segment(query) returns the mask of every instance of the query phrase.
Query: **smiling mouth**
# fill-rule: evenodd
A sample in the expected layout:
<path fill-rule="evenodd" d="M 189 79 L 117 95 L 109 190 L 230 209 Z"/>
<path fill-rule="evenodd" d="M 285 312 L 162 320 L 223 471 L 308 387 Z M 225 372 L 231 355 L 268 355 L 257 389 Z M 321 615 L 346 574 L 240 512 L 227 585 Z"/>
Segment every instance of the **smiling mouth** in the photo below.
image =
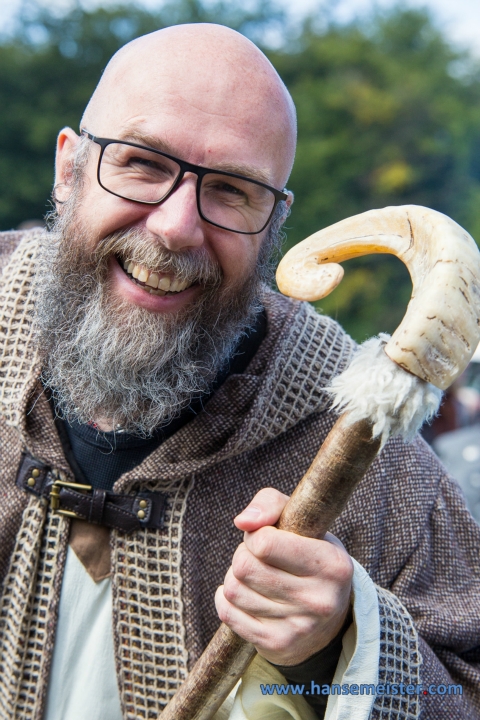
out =
<path fill-rule="evenodd" d="M 180 293 L 197 283 L 188 280 L 184 280 L 152 270 L 147 267 L 122 258 L 117 256 L 117 261 L 132 282 L 151 294 L 158 296 L 172 295 Z"/>

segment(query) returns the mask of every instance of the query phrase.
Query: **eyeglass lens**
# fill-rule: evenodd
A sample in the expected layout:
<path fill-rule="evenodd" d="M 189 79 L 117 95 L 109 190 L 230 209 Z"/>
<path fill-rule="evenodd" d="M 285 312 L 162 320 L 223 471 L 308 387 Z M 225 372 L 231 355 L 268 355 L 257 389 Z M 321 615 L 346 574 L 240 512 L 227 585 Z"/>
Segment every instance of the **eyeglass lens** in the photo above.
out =
<path fill-rule="evenodd" d="M 105 147 L 100 168 L 100 181 L 104 188 L 126 199 L 150 203 L 160 202 L 169 192 L 175 183 L 181 171 L 180 165 L 169 158 L 154 152 L 121 143 L 110 143 Z M 219 173 L 209 172 L 202 177 L 200 195 L 200 210 L 205 219 L 232 231 L 257 233 L 266 225 L 275 203 L 275 197 L 269 189 L 243 178 L 237 178 Z"/>

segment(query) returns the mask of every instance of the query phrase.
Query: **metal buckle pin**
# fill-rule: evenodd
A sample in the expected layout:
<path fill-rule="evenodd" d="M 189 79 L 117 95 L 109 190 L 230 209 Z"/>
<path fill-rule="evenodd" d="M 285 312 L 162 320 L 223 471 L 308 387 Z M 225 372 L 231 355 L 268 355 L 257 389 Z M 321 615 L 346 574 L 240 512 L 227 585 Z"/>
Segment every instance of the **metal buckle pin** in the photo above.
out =
<path fill-rule="evenodd" d="M 61 487 L 69 487 L 78 490 L 84 490 L 88 491 L 92 490 L 92 486 L 75 483 L 59 480 L 54 480 L 50 493 L 50 508 L 57 514 L 69 517 L 77 518 L 81 517 L 74 512 L 59 509 L 60 507 L 60 493 Z"/>

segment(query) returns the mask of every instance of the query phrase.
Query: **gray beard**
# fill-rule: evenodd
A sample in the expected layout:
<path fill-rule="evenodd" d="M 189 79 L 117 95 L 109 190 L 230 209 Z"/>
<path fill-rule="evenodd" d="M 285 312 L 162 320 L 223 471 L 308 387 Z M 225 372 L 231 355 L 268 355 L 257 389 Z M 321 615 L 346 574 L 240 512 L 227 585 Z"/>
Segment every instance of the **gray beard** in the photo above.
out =
<path fill-rule="evenodd" d="M 43 383 L 52 390 L 58 414 L 69 422 L 76 421 L 84 423 L 103 417 L 114 427 L 145 438 L 179 415 L 196 398 L 208 393 L 217 375 L 226 365 L 241 337 L 252 326 L 261 307 L 262 289 L 272 270 L 272 247 L 280 237 L 279 211 L 262 248 L 256 272 L 240 287 L 222 287 L 222 271 L 203 250 L 172 253 L 155 244 L 142 232 L 129 230 L 111 235 L 99 242 L 93 254 L 87 254 L 90 238 L 77 219 L 78 198 L 72 196 L 60 215 L 54 217 L 51 231 L 45 236 L 36 277 L 36 308 L 35 323 L 38 344 L 43 360 Z M 204 289 L 199 299 L 176 314 L 157 314 L 113 297 L 109 290 L 107 276 L 107 261 L 112 254 L 202 285 Z"/>

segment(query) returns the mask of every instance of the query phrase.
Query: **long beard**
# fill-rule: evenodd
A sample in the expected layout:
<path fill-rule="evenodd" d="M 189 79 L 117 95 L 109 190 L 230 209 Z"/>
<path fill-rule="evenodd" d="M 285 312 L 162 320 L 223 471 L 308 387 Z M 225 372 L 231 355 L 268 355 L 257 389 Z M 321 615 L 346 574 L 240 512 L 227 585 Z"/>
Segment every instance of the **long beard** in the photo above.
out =
<path fill-rule="evenodd" d="M 54 394 L 57 412 L 68 421 L 86 422 L 105 417 L 112 426 L 143 437 L 148 436 L 175 417 L 195 399 L 208 392 L 215 378 L 228 361 L 241 336 L 252 324 L 261 307 L 262 286 L 268 272 L 270 251 L 263 250 L 264 259 L 255 272 L 242 287 L 222 287 L 222 271 L 203 250 L 174 253 L 165 250 L 140 231 L 126 231 L 109 236 L 98 243 L 93 254 L 86 251 L 92 241 L 78 220 L 78 198 L 72 197 L 46 236 L 36 278 L 36 318 L 37 339 L 43 360 L 43 382 Z M 176 314 L 156 314 L 117 298 L 110 292 L 107 277 L 107 262 L 112 254 L 204 286 L 200 298 Z"/>

